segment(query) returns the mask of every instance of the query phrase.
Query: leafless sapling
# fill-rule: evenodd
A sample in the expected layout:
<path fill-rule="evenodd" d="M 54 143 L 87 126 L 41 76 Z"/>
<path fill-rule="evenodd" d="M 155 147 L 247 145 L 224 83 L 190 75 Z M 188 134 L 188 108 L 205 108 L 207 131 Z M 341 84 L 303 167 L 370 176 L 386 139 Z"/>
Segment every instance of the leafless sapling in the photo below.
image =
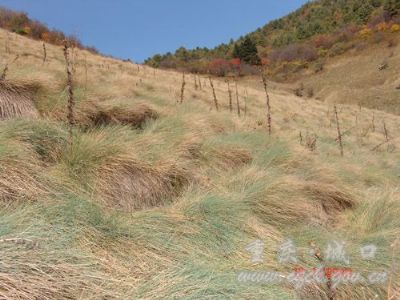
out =
<path fill-rule="evenodd" d="M 43 42 L 43 64 L 45 64 L 47 57 L 47 51 L 45 42 Z"/>
<path fill-rule="evenodd" d="M 218 101 L 217 99 L 215 90 L 213 82 L 211 78 L 211 75 L 209 78 L 210 85 L 212 89 L 214 102 L 216 110 L 219 111 Z"/>
<path fill-rule="evenodd" d="M 185 78 L 185 72 L 183 72 L 182 77 L 182 83 L 180 97 L 180 103 L 182 104 L 184 99 L 185 85 L 186 85 Z"/>
<path fill-rule="evenodd" d="M 241 116 L 240 101 L 239 97 L 238 88 L 237 80 L 236 78 L 235 83 L 236 97 L 237 113 L 239 117 Z"/>
<path fill-rule="evenodd" d="M 73 128 L 75 124 L 75 114 L 74 110 L 75 104 L 74 98 L 73 83 L 73 75 L 71 63 L 69 55 L 69 50 L 70 46 L 68 41 L 64 41 L 64 57 L 66 62 L 67 84 L 68 104 L 67 109 L 68 107 L 68 112 L 67 117 L 69 125 L 69 141 L 70 145 L 72 145 L 73 139 Z"/>
<path fill-rule="evenodd" d="M 266 95 L 266 99 L 267 117 L 268 131 L 270 136 L 272 133 L 272 125 L 271 114 L 270 97 L 269 97 L 267 81 L 265 74 L 262 70 L 261 72 L 261 75 L 264 88 Z"/>
<path fill-rule="evenodd" d="M 231 113 L 233 111 L 232 98 L 232 92 L 230 88 L 230 84 L 229 79 L 225 82 L 227 82 L 228 91 L 229 101 L 229 107 Z"/>
<path fill-rule="evenodd" d="M 336 120 L 337 128 L 338 139 L 340 150 L 341 156 L 345 156 L 344 155 L 342 140 L 342 135 L 341 133 L 339 119 L 336 105 L 334 105 L 334 111 Z"/>

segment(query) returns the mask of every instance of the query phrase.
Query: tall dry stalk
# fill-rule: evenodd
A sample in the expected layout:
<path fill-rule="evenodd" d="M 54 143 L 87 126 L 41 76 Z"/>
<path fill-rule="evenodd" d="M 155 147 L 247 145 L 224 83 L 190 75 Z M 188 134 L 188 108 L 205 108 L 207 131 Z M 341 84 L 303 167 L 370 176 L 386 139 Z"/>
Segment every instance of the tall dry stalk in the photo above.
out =
<path fill-rule="evenodd" d="M 325 261 L 324 257 L 320 248 L 316 246 L 317 245 L 313 242 L 310 242 L 310 245 L 316 259 L 320 262 L 322 269 L 326 268 L 325 267 Z M 328 292 L 327 296 L 329 300 L 334 300 L 335 298 L 335 290 L 333 286 L 332 278 L 329 276 L 327 276 L 326 285 Z"/>
<path fill-rule="evenodd" d="M 389 136 L 385 121 L 383 121 L 383 126 L 386 143 L 387 142 L 389 141 Z"/>
<path fill-rule="evenodd" d="M 219 111 L 218 101 L 217 99 L 215 90 L 213 82 L 211 78 L 211 75 L 209 78 L 210 85 L 212 89 L 214 102 L 216 110 Z"/>
<path fill-rule="evenodd" d="M 338 141 L 339 143 L 341 156 L 345 156 L 344 155 L 342 140 L 342 135 L 341 133 L 339 119 L 336 105 L 334 105 L 334 110 L 336 121 L 337 127 Z"/>
<path fill-rule="evenodd" d="M 240 118 L 241 114 L 240 103 L 238 89 L 237 80 L 236 78 L 235 83 L 236 98 L 237 112 L 238 115 Z"/>
<path fill-rule="evenodd" d="M 43 64 L 45 64 L 47 57 L 47 51 L 45 42 L 43 42 Z"/>
<path fill-rule="evenodd" d="M 64 49 L 64 57 L 66 62 L 67 82 L 68 104 L 68 112 L 67 117 L 69 125 L 69 144 L 72 145 L 73 139 L 73 128 L 75 124 L 75 114 L 74 110 L 75 104 L 74 98 L 73 83 L 73 75 L 71 63 L 69 55 L 69 44 L 66 40 L 65 42 Z"/>
<path fill-rule="evenodd" d="M 69 57 L 71 69 L 72 74 L 75 74 L 76 72 L 75 65 L 76 57 L 76 53 L 75 49 L 76 47 L 75 43 L 71 43 L 70 41 L 70 47 L 69 47 L 71 50 L 71 55 L 69 55 Z"/>
<path fill-rule="evenodd" d="M 389 136 L 388 130 L 387 130 L 385 122 L 383 122 L 383 126 L 385 138 L 385 140 L 386 141 L 382 142 L 373 148 L 372 147 L 371 151 L 375 151 L 377 150 L 382 146 L 389 143 L 391 140 Z M 389 151 L 389 147 L 388 145 L 388 150 L 386 151 Z"/>
<path fill-rule="evenodd" d="M 5 41 L 5 51 L 7 54 L 11 53 L 10 48 L 10 38 L 9 33 L 7 33 L 7 37 Z"/>
<path fill-rule="evenodd" d="M 272 127 L 271 112 L 270 99 L 268 91 L 268 86 L 266 77 L 263 71 L 261 71 L 261 75 L 264 88 L 266 95 L 266 99 L 267 117 L 268 131 L 270 136 L 272 133 Z"/>
<path fill-rule="evenodd" d="M 185 78 L 185 72 L 183 72 L 182 79 L 182 83 L 180 97 L 180 103 L 182 104 L 184 99 L 185 85 L 186 85 Z"/>
<path fill-rule="evenodd" d="M 202 90 L 202 86 L 201 79 L 202 78 L 198 77 L 198 83 L 200 90 Z"/>
<path fill-rule="evenodd" d="M 375 115 L 373 111 L 372 122 L 372 132 L 375 132 Z"/>
<path fill-rule="evenodd" d="M 10 63 L 7 62 L 0 77 L 0 81 L 4 81 L 6 79 L 9 68 L 9 65 L 14 63 L 19 57 L 19 55 L 16 55 L 16 56 L 12 62 Z"/>
<path fill-rule="evenodd" d="M 196 74 L 192 77 L 194 77 L 194 86 L 195 90 L 198 90 L 197 78 Z"/>
<path fill-rule="evenodd" d="M 7 62 L 0 77 L 0 81 L 4 81 L 6 78 L 8 70 L 8 64 Z"/>
<path fill-rule="evenodd" d="M 229 103 L 229 107 L 231 114 L 233 110 L 232 99 L 232 92 L 230 88 L 230 84 L 229 79 L 225 82 L 227 82 L 228 89 Z"/>

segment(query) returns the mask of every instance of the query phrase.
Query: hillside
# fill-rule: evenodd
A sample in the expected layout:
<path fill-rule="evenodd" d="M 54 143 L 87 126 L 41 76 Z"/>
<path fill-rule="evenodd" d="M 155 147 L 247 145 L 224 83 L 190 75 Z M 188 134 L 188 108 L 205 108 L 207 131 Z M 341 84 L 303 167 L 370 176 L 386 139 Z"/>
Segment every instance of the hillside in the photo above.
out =
<path fill-rule="evenodd" d="M 237 64 L 235 59 L 240 59 L 242 67 L 240 72 L 245 75 L 257 74 L 257 69 L 251 66 L 262 63 L 275 80 L 287 80 L 292 74 L 307 68 L 320 68 L 326 60 L 354 49 L 362 48 L 377 43 L 382 45 L 391 41 L 392 37 L 400 31 L 400 20 L 399 16 L 400 4 L 399 0 L 318 0 L 308 2 L 296 11 L 284 17 L 273 21 L 254 31 L 228 43 L 223 43 L 212 49 L 198 47 L 194 49 L 179 48 L 174 53 L 158 54 L 145 61 L 151 67 L 164 68 L 182 69 L 195 73 L 212 73 L 216 75 L 224 75 L 237 72 Z M 249 43 L 254 43 L 258 50 L 258 55 L 262 60 L 252 58 L 247 55 Z"/>
<path fill-rule="evenodd" d="M 67 119 L 67 98 L 65 62 L 62 47 L 48 45 L 46 62 L 41 42 L 0 30 L 0 45 L 9 42 L 9 52 L 0 46 L 0 71 L 8 63 L 8 70 L 0 84 L 0 298 L 9 299 L 397 299 L 400 295 L 399 273 L 397 268 L 400 251 L 399 135 L 400 116 L 355 105 L 338 105 L 337 111 L 343 144 L 343 157 L 339 149 L 336 116 L 332 105 L 300 97 L 274 83 L 269 91 L 273 134 L 268 134 L 265 103 L 266 96 L 259 82 L 239 82 L 237 99 L 234 81 L 230 83 L 234 106 L 230 112 L 228 86 L 224 79 L 212 78 L 218 105 L 217 110 L 209 78 L 186 74 L 182 98 L 182 73 L 160 70 L 100 56 L 78 49 L 70 53 L 74 66 L 75 126 L 70 140 Z M 323 266 L 321 282 L 313 281 L 302 284 L 301 267 L 310 270 Z M 334 240 L 345 243 L 346 256 L 340 251 L 333 256 L 326 249 Z M 377 247 L 377 256 L 364 261 L 359 250 L 366 245 Z M 281 256 L 290 239 L 296 247 L 296 261 Z M 339 270 L 339 275 L 349 271 L 362 275 L 365 281 L 332 276 L 332 270 Z M 279 272 L 281 282 L 268 283 L 262 271 Z M 257 259 L 249 247 L 256 239 L 265 243 Z M 239 101 L 240 117 L 236 112 Z"/>
<path fill-rule="evenodd" d="M 386 47 L 380 44 L 368 47 L 364 49 L 351 51 L 332 60 L 328 60 L 322 71 L 316 73 L 311 70 L 305 70 L 299 73 L 296 81 L 290 85 L 295 89 L 303 83 L 304 90 L 312 89 L 313 93 L 313 97 L 319 100 L 330 103 L 345 103 L 383 110 L 392 113 L 400 115 L 400 104 L 399 100 L 400 92 L 400 81 L 398 75 L 400 71 L 400 52 L 399 39 L 396 39 L 394 45 L 390 47 Z"/>
<path fill-rule="evenodd" d="M 4 7 L 0 6 L 0 28 L 16 33 L 23 36 L 29 37 L 33 39 L 38 40 L 55 45 L 63 45 L 63 43 L 67 38 L 76 47 L 81 49 L 85 49 L 93 53 L 98 53 L 98 51 L 93 47 L 84 46 L 78 38 L 72 35 L 67 36 L 62 32 L 58 30 L 51 29 L 46 25 L 36 20 L 30 19 L 25 12 L 19 12 L 8 9 Z M 7 39 L 4 47 L 8 49 Z"/>

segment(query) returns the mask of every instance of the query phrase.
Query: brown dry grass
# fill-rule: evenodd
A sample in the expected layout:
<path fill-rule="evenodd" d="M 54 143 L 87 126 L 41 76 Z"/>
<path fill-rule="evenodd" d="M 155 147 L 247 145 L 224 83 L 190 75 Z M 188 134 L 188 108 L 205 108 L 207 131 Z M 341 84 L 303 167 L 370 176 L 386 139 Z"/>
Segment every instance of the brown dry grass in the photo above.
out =
<path fill-rule="evenodd" d="M 311 239 L 321 247 L 333 236 L 347 239 L 352 250 L 367 241 L 377 242 L 383 253 L 373 264 L 355 258 L 353 267 L 364 272 L 388 268 L 387 243 L 399 235 L 398 167 L 400 142 L 396 135 L 400 120 L 397 116 L 352 105 L 338 105 L 346 155 L 342 160 L 337 150 L 336 129 L 329 124 L 332 108 L 323 103 L 299 98 L 271 81 L 269 93 L 273 115 L 273 136 L 268 138 L 265 114 L 265 94 L 261 80 L 237 82 L 239 91 L 247 88 L 245 117 L 239 118 L 230 113 L 228 88 L 225 82 L 213 78 L 219 111 L 212 109 L 215 104 L 210 89 L 197 89 L 190 84 L 185 87 L 186 98 L 182 105 L 176 105 L 180 95 L 182 74 L 171 71 L 158 71 L 77 50 L 75 54 L 75 89 L 77 118 L 82 127 L 74 130 L 74 146 L 67 148 L 65 74 L 61 48 L 47 45 L 47 63 L 43 65 L 42 44 L 11 34 L 10 43 L 11 53 L 2 53 L 7 60 L 18 54 L 22 57 L 9 69 L 9 82 L 24 82 L 30 77 L 40 82 L 39 96 L 34 102 L 41 117 L 34 120 L 5 120 L 0 123 L 0 218 L 0 240 L 25 239 L 40 243 L 32 249 L 15 243 L 0 242 L 0 298 L 13 299 L 83 299 L 174 299 L 181 298 L 294 299 L 301 296 L 307 299 L 327 299 L 326 285 L 310 285 L 298 292 L 291 286 L 239 285 L 234 273 L 242 269 L 257 270 L 244 248 L 251 240 L 262 239 L 267 243 L 263 267 L 284 272 L 292 268 L 276 263 L 276 250 L 282 240 L 292 237 L 303 252 Z M 386 297 L 388 286 L 342 287 L 336 292 L 339 299 L 364 299 L 362 295 Z M 298 132 L 318 134 L 318 148 L 311 152 L 298 144 Z M 371 152 L 372 148 L 386 140 L 383 126 L 371 131 L 372 115 L 377 125 L 384 121 L 391 138 L 390 147 Z M 316 267 L 317 260 L 302 256 L 299 262 L 307 268 Z M 396 276 L 389 287 L 394 292 L 400 287 Z M 6 34 L 0 30 L 0 41 L 4 41 Z M 210 88 L 207 78 L 198 78 Z"/>
<path fill-rule="evenodd" d="M 39 88 L 36 84 L 27 82 L 16 82 L 0 81 L 0 120 L 4 120 L 14 118 L 38 118 L 38 112 L 34 104 L 34 98 L 36 90 Z"/>
<path fill-rule="evenodd" d="M 128 106 L 124 107 L 105 104 L 98 105 L 94 103 L 89 104 L 83 110 L 80 117 L 79 124 L 85 127 L 95 126 L 118 125 L 128 125 L 139 129 L 143 127 L 147 121 L 158 119 L 159 113 L 147 105 L 143 104 L 138 104 L 134 106 Z"/>
<path fill-rule="evenodd" d="M 125 211 L 132 211 L 161 206 L 171 202 L 171 199 L 179 195 L 183 189 L 190 183 L 191 175 L 186 169 L 173 162 L 165 162 L 155 166 L 149 165 L 129 157 L 116 157 L 113 161 L 99 169 L 96 184 L 97 197 L 102 198 L 106 206 L 121 209 Z"/>

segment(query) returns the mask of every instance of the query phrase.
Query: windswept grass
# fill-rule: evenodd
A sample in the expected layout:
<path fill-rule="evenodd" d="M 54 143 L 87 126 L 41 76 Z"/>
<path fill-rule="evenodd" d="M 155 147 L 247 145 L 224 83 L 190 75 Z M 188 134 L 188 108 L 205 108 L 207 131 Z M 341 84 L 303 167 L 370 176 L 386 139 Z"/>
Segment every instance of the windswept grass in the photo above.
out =
<path fill-rule="evenodd" d="M 273 130 L 269 136 L 265 108 L 265 94 L 260 83 L 248 83 L 248 115 L 239 117 L 229 112 L 227 85 L 214 79 L 213 83 L 220 111 L 213 110 L 214 100 L 209 87 L 195 90 L 190 83 L 185 87 L 185 103 L 177 104 L 181 86 L 181 74 L 151 69 L 78 51 L 74 75 L 78 126 L 74 127 L 72 144 L 67 142 L 65 75 L 61 49 L 48 44 L 46 64 L 42 66 L 42 56 L 24 55 L 9 71 L 10 80 L 25 80 L 28 73 L 41 84 L 33 104 L 41 116 L 35 119 L 13 118 L 0 122 L 0 298 L 14 299 L 328 299 L 333 290 L 325 283 L 311 283 L 296 289 L 293 284 L 238 282 L 238 271 L 274 271 L 287 274 L 299 267 L 310 269 L 320 266 L 348 267 L 364 275 L 380 271 L 387 272 L 388 279 L 382 284 L 342 284 L 337 286 L 333 299 L 385 299 L 399 295 L 398 271 L 392 268 L 398 263 L 400 224 L 399 174 L 399 140 L 392 139 L 393 148 L 370 151 L 386 137 L 378 130 L 370 132 L 372 114 L 378 122 L 383 120 L 393 138 L 400 122 L 397 116 L 350 106 L 338 106 L 343 136 L 344 158 L 339 155 L 335 123 L 331 124 L 327 105 L 297 98 L 284 91 L 269 89 Z M 310 246 L 322 251 L 333 240 L 344 241 L 351 265 L 310 254 Z M 42 44 L 13 35 L 13 51 L 42 55 Z M 298 262 L 279 263 L 277 259 L 279 248 L 289 238 L 297 246 Z M 255 265 L 246 247 L 257 238 L 265 243 L 264 262 Z M 378 249 L 375 261 L 360 259 L 359 247 L 373 243 Z M 299 141 L 299 132 L 317 135 L 317 146 L 312 152 Z M 354 121 L 354 113 L 359 113 L 356 127 Z M 0 31 L 0 40 L 4 40 L 4 32 Z"/>

